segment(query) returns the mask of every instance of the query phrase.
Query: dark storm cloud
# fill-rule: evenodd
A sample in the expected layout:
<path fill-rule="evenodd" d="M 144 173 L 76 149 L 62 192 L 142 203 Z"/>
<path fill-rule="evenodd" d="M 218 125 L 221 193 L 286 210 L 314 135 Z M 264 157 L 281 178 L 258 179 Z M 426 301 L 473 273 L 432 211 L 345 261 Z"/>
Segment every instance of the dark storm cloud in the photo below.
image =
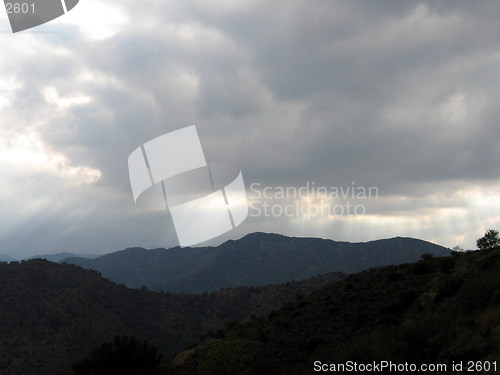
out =
<path fill-rule="evenodd" d="M 494 129 L 494 113 L 486 120 L 481 117 L 496 107 L 477 108 L 468 120 L 477 124 L 472 128 L 469 122 L 455 127 L 447 117 L 433 117 L 433 112 L 463 90 L 465 107 L 479 95 L 487 96 L 497 89 L 485 82 L 485 68 L 496 73 L 497 68 L 486 61 L 496 52 L 498 28 L 494 14 L 488 7 L 470 14 L 459 5 L 443 4 L 439 7 L 423 3 L 396 7 L 368 6 L 362 2 L 348 5 L 334 2 L 320 2 L 314 7 L 301 2 L 278 3 L 246 9 L 233 17 L 244 20 L 241 31 L 238 23 L 231 23 L 231 15 L 218 18 L 211 14 L 203 15 L 196 7 L 186 8 L 196 16 L 186 24 L 167 23 L 150 33 L 132 30 L 102 42 L 100 48 L 90 47 L 83 55 L 86 65 L 116 78 L 127 87 L 97 94 L 97 102 L 116 116 L 108 134 L 99 132 L 90 138 L 87 146 L 100 144 L 95 138 L 108 140 L 127 131 L 144 134 L 144 140 L 165 130 L 195 121 L 206 134 L 251 136 L 254 147 L 239 149 L 252 169 L 257 157 L 277 162 L 278 167 L 270 173 L 292 181 L 306 171 L 310 178 L 363 179 L 387 187 L 428 178 L 432 180 L 491 178 L 491 173 L 480 166 L 486 162 L 490 163 L 498 156 L 491 143 L 493 138 L 483 136 Z M 171 78 L 184 72 L 197 81 L 196 96 L 179 106 Z M 281 106 L 281 112 L 291 112 L 293 118 L 278 117 L 276 111 Z M 281 168 L 278 153 L 294 168 Z M 386 112 L 399 111 L 403 115 L 392 119 Z M 149 97 L 151 106 L 141 102 L 143 96 Z M 246 126 L 254 127 L 250 132 L 241 128 Z M 100 127 L 86 125 L 91 131 Z"/>
<path fill-rule="evenodd" d="M 303 102 L 307 107 L 295 128 L 282 124 L 283 132 L 295 130 L 297 135 L 290 146 L 288 156 L 301 156 L 297 165 L 316 178 L 338 178 L 371 180 L 384 187 L 427 180 L 468 179 L 489 179 L 498 177 L 498 150 L 495 146 L 495 114 L 498 110 L 492 98 L 499 93 L 495 80 L 488 80 L 488 76 L 498 76 L 498 68 L 491 63 L 498 60 L 498 10 L 492 12 L 491 5 L 471 13 L 461 5 L 447 3 L 438 8 L 431 5 L 410 3 L 395 11 L 390 7 L 371 7 L 367 10 L 364 2 L 355 2 L 356 6 L 340 6 L 340 17 L 335 1 L 316 8 L 297 3 L 284 11 L 272 13 L 278 17 L 259 18 L 257 38 L 245 40 L 253 47 L 256 70 L 260 72 L 266 87 L 271 90 L 277 100 Z M 463 106 L 471 114 L 458 125 L 451 122 L 454 109 L 440 117 L 434 115 L 454 95 L 459 95 L 462 90 L 465 94 Z M 402 113 L 394 119 L 386 113 L 394 111 Z M 483 168 L 486 163 L 493 169 Z M 485 102 L 480 105 L 481 96 Z"/>

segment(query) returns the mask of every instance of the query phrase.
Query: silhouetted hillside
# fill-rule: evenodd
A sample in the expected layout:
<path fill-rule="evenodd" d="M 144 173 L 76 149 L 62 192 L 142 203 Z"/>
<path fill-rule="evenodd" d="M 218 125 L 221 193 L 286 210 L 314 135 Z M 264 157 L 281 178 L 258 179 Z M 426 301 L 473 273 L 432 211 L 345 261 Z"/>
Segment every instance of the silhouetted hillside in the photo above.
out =
<path fill-rule="evenodd" d="M 365 364 L 383 360 L 401 364 L 407 363 L 446 364 L 448 370 L 434 373 L 467 373 L 468 361 L 490 361 L 490 367 L 500 357 L 500 249 L 423 260 L 416 263 L 379 268 L 352 275 L 338 283 L 329 286 L 264 317 L 236 325 L 215 337 L 208 338 L 195 347 L 177 356 L 172 363 L 172 374 L 208 375 L 245 374 L 279 374 L 293 375 L 314 373 L 313 366 L 315 360 L 327 365 L 345 363 L 349 361 Z M 463 361 L 463 371 L 451 371 L 452 361 Z M 495 373 L 493 366 L 487 371 L 473 367 L 472 374 Z M 392 373 L 402 374 L 411 372 L 400 370 Z"/>
<path fill-rule="evenodd" d="M 147 250 L 140 248 L 131 248 L 102 256 L 95 259 L 69 258 L 64 261 L 99 271 L 111 280 L 136 288 L 145 285 L 152 289 L 173 292 L 201 293 L 206 290 L 213 291 L 223 287 L 254 286 L 286 282 L 290 280 L 302 280 L 315 275 L 336 271 L 350 273 L 377 266 L 412 262 L 418 260 L 422 253 L 431 253 L 437 256 L 449 255 L 449 249 L 421 240 L 400 237 L 363 243 L 339 242 L 315 238 L 296 238 L 273 234 L 254 233 L 235 241 L 228 241 L 216 247 L 159 249 Z"/>
<path fill-rule="evenodd" d="M 126 334 L 149 340 L 156 345 L 163 354 L 170 355 L 195 342 L 200 335 L 210 331 L 215 332 L 229 322 L 244 319 L 253 314 L 264 314 L 295 299 L 297 295 L 306 294 L 326 284 L 339 280 L 344 275 L 338 274 L 325 275 L 301 282 L 257 288 L 223 289 L 219 293 L 199 295 L 180 295 L 164 294 L 138 289 L 129 289 L 102 278 L 97 272 L 86 270 L 70 265 L 62 265 L 39 259 L 16 263 L 0 263 L 0 374 L 54 374 L 60 369 L 88 354 L 90 350 L 116 334 Z"/>

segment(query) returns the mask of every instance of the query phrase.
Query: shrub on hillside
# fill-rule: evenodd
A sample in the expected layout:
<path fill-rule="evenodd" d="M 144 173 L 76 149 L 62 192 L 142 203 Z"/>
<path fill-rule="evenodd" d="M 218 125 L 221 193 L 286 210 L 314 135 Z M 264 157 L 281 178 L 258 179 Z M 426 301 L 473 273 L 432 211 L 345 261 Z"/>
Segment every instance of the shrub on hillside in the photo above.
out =
<path fill-rule="evenodd" d="M 106 375 L 113 374 L 128 375 L 126 374 L 134 375 L 138 374 L 145 375 L 160 375 L 164 373 L 160 366 L 162 361 L 162 356 L 158 353 L 157 349 L 146 341 L 141 341 L 132 336 L 121 335 L 123 336 L 116 336 L 110 341 L 103 344 L 98 348 L 93 351 L 89 357 L 78 362 L 73 365 L 73 370 L 75 375 Z"/>

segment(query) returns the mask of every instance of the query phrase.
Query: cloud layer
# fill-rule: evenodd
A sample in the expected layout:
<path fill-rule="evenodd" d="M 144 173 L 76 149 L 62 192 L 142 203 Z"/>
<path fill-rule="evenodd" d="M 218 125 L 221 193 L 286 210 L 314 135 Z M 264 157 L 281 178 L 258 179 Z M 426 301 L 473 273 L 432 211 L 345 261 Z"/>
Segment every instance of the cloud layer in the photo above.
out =
<path fill-rule="evenodd" d="M 420 2 L 366 1 L 216 1 L 209 4 L 203 0 L 135 2 L 127 0 L 105 6 L 94 0 L 85 0 L 64 17 L 26 33 L 1 33 L 2 57 L 0 63 L 0 181 L 3 187 L 0 193 L 0 252 L 19 257 L 47 251 L 106 252 L 130 246 L 173 247 L 177 242 L 169 215 L 141 210 L 133 205 L 126 162 L 130 152 L 146 141 L 180 127 L 196 124 L 208 160 L 229 161 L 241 167 L 247 185 L 257 182 L 264 186 L 303 186 L 309 181 L 321 186 L 377 186 L 379 198 L 364 201 L 366 215 L 323 218 L 287 217 L 253 217 L 218 242 L 256 230 L 357 241 L 400 235 L 418 237 L 448 246 L 475 247 L 474 241 L 489 227 L 500 227 L 499 165 L 500 148 L 498 127 L 500 87 L 500 4 L 493 2 L 472 3 L 464 1 Z M 6 15 L 0 19 L 3 30 L 9 30 Z"/>

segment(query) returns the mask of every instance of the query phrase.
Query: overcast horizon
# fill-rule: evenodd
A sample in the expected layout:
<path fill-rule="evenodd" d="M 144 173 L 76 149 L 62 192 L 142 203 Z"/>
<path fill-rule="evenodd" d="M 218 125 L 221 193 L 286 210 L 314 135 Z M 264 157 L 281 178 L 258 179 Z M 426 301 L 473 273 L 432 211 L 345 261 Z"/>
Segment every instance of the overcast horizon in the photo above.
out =
<path fill-rule="evenodd" d="M 251 215 L 237 228 L 203 245 L 214 245 L 258 231 L 295 236 L 314 236 L 340 241 L 361 242 L 398 236 L 419 238 L 448 247 L 476 248 L 476 240 L 489 228 L 500 229 L 500 105 L 500 2 L 488 1 L 273 1 L 218 0 L 208 3 L 202 0 L 102 3 L 95 0 L 82 0 L 70 13 L 39 27 L 12 35 L 5 11 L 0 11 L 0 165 L 2 172 L 0 176 L 0 252 L 17 258 L 46 253 L 106 253 L 136 246 L 147 248 L 171 247 L 179 245 L 170 216 L 164 211 L 150 211 L 134 205 L 127 166 L 128 155 L 146 141 L 195 123 L 207 160 L 233 163 L 242 171 L 250 205 L 266 187 L 274 205 L 317 204 L 310 189 L 307 196 L 279 198 L 279 188 L 313 186 L 340 192 L 352 187 L 377 189 L 370 197 L 337 197 L 333 201 L 345 208 L 347 202 L 363 205 L 363 214 L 305 217 L 300 210 L 291 215 Z"/>

